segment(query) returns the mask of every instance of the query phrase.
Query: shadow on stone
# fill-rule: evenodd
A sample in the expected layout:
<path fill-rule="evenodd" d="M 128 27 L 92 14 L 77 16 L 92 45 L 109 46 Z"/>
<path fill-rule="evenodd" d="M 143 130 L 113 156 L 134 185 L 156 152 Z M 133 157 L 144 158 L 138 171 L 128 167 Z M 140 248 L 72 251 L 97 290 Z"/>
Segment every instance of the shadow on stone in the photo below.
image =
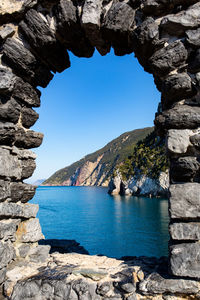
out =
<path fill-rule="evenodd" d="M 80 246 L 80 244 L 74 240 L 55 239 L 45 239 L 47 240 L 43 240 L 39 241 L 39 245 L 47 245 L 51 246 L 50 253 L 58 252 L 63 254 L 66 253 L 73 253 L 84 254 L 89 255 L 89 252 L 82 246 Z"/>

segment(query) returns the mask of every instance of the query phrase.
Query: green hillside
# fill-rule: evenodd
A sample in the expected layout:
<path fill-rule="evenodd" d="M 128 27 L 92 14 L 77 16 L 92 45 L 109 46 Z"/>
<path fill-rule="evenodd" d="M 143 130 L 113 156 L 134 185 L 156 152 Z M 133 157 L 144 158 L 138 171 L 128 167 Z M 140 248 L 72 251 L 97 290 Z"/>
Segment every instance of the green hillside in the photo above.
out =
<path fill-rule="evenodd" d="M 101 159 L 101 163 L 103 166 L 103 171 L 107 174 L 105 180 L 112 174 L 115 167 L 117 165 L 124 161 L 128 156 L 132 155 L 134 147 L 135 147 L 138 141 L 142 140 L 149 134 L 153 131 L 153 127 L 146 127 L 148 128 L 139 129 L 124 133 L 117 138 L 108 143 L 106 146 L 95 152 L 86 156 L 80 160 L 76 162 L 71 165 L 59 170 L 42 184 L 49 185 L 59 185 L 66 180 L 72 176 L 78 168 L 82 167 L 87 161 L 95 162 L 99 156 L 103 155 L 103 158 Z"/>

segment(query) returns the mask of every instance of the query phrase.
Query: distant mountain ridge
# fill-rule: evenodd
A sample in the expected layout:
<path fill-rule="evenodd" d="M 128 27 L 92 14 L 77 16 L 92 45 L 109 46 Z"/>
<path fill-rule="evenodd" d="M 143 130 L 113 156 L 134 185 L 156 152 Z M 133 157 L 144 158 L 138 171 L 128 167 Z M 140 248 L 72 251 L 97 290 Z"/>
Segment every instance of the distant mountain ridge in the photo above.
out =
<path fill-rule="evenodd" d="M 55 172 L 51 177 L 44 181 L 42 185 L 50 185 L 54 186 L 58 185 L 65 186 L 108 186 L 109 181 L 112 176 L 114 170 L 117 165 L 124 161 L 127 157 L 133 153 L 133 150 L 138 141 L 142 140 L 149 134 L 153 131 L 153 127 L 146 127 L 148 128 L 137 129 L 123 134 L 118 137 L 110 142 L 104 147 L 97 151 L 86 156 L 80 160 L 66 167 Z"/>

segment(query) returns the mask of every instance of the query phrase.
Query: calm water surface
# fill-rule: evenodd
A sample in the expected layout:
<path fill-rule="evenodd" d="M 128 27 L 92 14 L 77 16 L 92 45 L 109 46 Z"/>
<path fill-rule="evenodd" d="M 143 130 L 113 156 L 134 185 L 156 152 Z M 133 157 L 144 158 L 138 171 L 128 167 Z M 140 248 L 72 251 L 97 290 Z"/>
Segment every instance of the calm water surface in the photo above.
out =
<path fill-rule="evenodd" d="M 60 239 L 74 239 L 87 249 L 90 254 L 103 254 L 111 257 L 132 256 L 158 256 L 167 255 L 168 229 L 168 207 L 167 200 L 153 198 L 151 199 L 143 197 L 112 196 L 108 195 L 106 188 L 90 187 L 38 187 L 34 199 L 30 202 L 40 204 L 40 209 L 38 215 L 42 228 L 43 233 L 47 239 L 55 238 Z"/>

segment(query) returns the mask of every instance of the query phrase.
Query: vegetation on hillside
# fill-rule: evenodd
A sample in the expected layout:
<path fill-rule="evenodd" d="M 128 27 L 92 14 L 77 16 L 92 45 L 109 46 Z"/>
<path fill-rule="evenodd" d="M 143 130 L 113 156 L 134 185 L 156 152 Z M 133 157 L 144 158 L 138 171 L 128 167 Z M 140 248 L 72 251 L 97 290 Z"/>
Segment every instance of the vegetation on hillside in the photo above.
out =
<path fill-rule="evenodd" d="M 53 174 L 53 175 L 43 183 L 47 185 L 52 184 L 58 185 L 65 181 L 69 178 L 75 173 L 76 169 L 83 166 L 87 161 L 94 162 L 98 159 L 97 158 L 103 154 L 103 158 L 101 159 L 101 163 L 103 166 L 103 171 L 106 175 L 104 181 L 111 176 L 116 165 L 122 163 L 128 157 L 133 153 L 133 150 L 139 140 L 143 140 L 147 135 L 153 131 L 153 127 L 146 127 L 148 128 L 139 129 L 124 133 L 117 138 L 108 143 L 106 146 L 95 152 L 86 156 L 85 157 L 69 166 L 62 169 Z"/>
<path fill-rule="evenodd" d="M 122 163 L 116 166 L 116 169 L 119 169 L 123 179 L 126 180 L 132 176 L 140 174 L 144 174 L 151 178 L 158 178 L 161 171 L 166 171 L 168 168 L 168 162 L 165 151 L 165 143 L 163 139 L 157 136 L 154 131 L 142 140 L 137 143 L 133 150 L 132 154 L 125 159 Z"/>

